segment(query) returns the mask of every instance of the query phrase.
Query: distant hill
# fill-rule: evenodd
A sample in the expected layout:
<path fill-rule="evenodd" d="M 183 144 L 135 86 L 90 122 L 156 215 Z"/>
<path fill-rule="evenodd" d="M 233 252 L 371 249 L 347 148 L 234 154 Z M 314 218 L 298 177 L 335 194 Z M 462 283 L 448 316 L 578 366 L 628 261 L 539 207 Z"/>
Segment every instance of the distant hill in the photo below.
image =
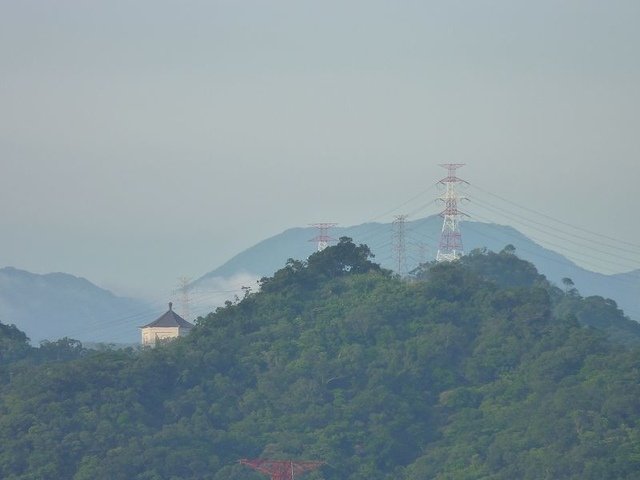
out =
<path fill-rule="evenodd" d="M 509 244 L 515 245 L 518 256 L 533 263 L 551 282 L 560 285 L 563 277 L 571 278 L 582 295 L 599 295 L 615 300 L 628 316 L 640 322 L 640 304 L 637 299 L 640 288 L 640 270 L 621 274 L 607 275 L 587 270 L 577 265 L 562 255 L 539 245 L 512 227 L 501 225 L 468 221 L 461 223 L 465 252 L 478 248 L 486 248 L 493 251 L 499 251 Z M 318 233 L 314 227 L 290 229 L 260 242 L 235 256 L 219 267 L 195 281 L 192 287 L 204 289 L 213 286 L 224 284 L 224 280 L 240 275 L 259 277 L 272 275 L 288 258 L 305 259 L 315 251 L 315 243 L 308 241 Z M 388 223 L 367 223 L 348 227 L 336 227 L 331 230 L 333 237 L 349 236 L 356 242 L 367 244 L 376 256 L 375 260 L 385 268 L 395 270 L 392 235 L 392 225 Z M 431 216 L 406 223 L 407 264 L 410 270 L 423 261 L 433 260 L 436 252 L 442 223 L 440 216 Z"/>
<path fill-rule="evenodd" d="M 149 317 L 142 318 L 136 315 L 149 310 L 144 302 L 128 298 L 118 297 L 109 291 L 96 286 L 86 279 L 63 273 L 36 274 L 10 267 L 0 269 L 0 322 L 7 324 L 14 324 L 27 334 L 34 344 L 44 340 L 54 340 L 67 336 L 84 341 L 103 342 L 138 342 L 138 333 L 137 326 L 143 324 Z M 149 311 L 149 316 L 153 317 L 154 313 Z"/>

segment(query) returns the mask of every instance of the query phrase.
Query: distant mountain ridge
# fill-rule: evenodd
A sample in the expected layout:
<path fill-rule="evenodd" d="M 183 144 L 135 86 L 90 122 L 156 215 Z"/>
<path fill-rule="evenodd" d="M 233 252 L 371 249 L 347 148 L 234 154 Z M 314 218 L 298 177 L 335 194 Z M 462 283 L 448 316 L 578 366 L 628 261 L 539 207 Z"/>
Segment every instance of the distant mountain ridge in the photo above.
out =
<path fill-rule="evenodd" d="M 135 299 L 120 297 L 95 285 L 86 279 L 63 273 L 36 274 L 11 267 L 0 268 L 0 322 L 7 324 L 15 324 L 28 335 L 32 342 L 37 343 L 43 340 L 54 340 L 67 336 L 84 341 L 103 342 L 134 342 L 138 340 L 138 332 L 134 325 L 127 324 L 124 329 L 121 320 L 131 317 L 134 312 L 145 311 L 148 307 L 144 302 Z"/>
<path fill-rule="evenodd" d="M 509 244 L 515 245 L 517 256 L 533 263 L 551 282 L 560 286 L 564 277 L 571 278 L 583 296 L 598 295 L 615 300 L 630 318 L 640 321 L 640 303 L 637 298 L 640 287 L 640 270 L 611 275 L 606 275 L 584 269 L 562 255 L 539 245 L 511 226 L 466 221 L 461 224 L 465 252 L 478 248 L 485 248 L 497 252 Z M 193 282 L 192 287 L 206 289 L 208 284 L 240 274 L 251 275 L 255 277 L 269 276 L 284 264 L 288 258 L 305 259 L 315 250 L 315 244 L 309 241 L 318 233 L 314 227 L 300 227 L 290 229 L 262 241 L 238 254 L 222 265 Z M 392 223 L 365 223 L 360 225 L 331 228 L 331 235 L 336 238 L 347 236 L 353 238 L 354 242 L 367 244 L 376 256 L 375 261 L 387 268 L 395 271 L 392 234 Z M 407 263 L 410 271 L 422 261 L 432 260 L 436 253 L 442 221 L 438 215 L 406 222 Z M 421 259 L 426 248 L 428 254 Z"/>
<path fill-rule="evenodd" d="M 145 301 L 117 296 L 85 279 L 64 273 L 35 274 L 11 267 L 0 268 L 0 323 L 15 324 L 28 335 L 34 344 L 46 339 L 54 340 L 67 336 L 86 342 L 106 342 L 133 343 L 138 341 L 138 326 L 153 320 L 161 311 L 151 308 Z M 467 252 L 480 247 L 499 252 L 508 244 L 514 245 L 518 256 L 531 262 L 553 283 L 561 286 L 563 278 L 569 277 L 583 296 L 598 295 L 615 300 L 630 318 L 640 322 L 640 270 L 612 275 L 606 275 L 584 269 L 558 253 L 542 247 L 512 227 L 468 221 L 462 224 L 464 247 Z M 215 301 L 209 300 L 198 309 L 193 305 L 198 314 L 205 314 L 222 304 L 229 294 L 230 284 L 249 284 L 253 279 L 271 275 L 285 264 L 288 258 L 305 259 L 317 248 L 311 240 L 318 232 L 313 226 L 290 229 L 257 243 L 192 283 L 195 289 L 228 291 L 219 293 Z M 376 256 L 375 260 L 385 268 L 396 270 L 393 252 L 392 225 L 388 223 L 365 223 L 360 225 L 333 228 L 331 233 L 336 239 L 342 236 L 352 237 L 356 243 L 367 243 Z M 406 222 L 407 265 L 410 271 L 421 262 L 434 259 L 442 221 L 437 215 Z"/>

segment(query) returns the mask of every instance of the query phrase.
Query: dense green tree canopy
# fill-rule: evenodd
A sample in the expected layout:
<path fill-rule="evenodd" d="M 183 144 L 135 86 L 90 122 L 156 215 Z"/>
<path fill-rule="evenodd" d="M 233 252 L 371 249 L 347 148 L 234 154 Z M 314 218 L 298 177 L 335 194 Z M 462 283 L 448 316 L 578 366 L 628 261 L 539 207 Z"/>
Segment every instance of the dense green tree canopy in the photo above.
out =
<path fill-rule="evenodd" d="M 318 459 L 327 462 L 323 468 L 306 476 L 309 480 L 442 479 L 633 479 L 640 470 L 640 355 L 638 330 L 612 302 L 598 297 L 586 298 L 553 286 L 508 248 L 499 253 L 477 251 L 455 263 L 423 265 L 412 281 L 398 279 L 372 262 L 369 249 L 343 238 L 339 244 L 311 256 L 306 262 L 293 261 L 260 284 L 262 289 L 201 319 L 190 336 L 151 350 L 89 352 L 69 339 L 32 350 L 17 330 L 4 326 L 0 330 L 0 363 L 10 373 L 0 387 L 0 479 L 257 479 L 262 477 L 237 463 L 240 458 L 257 457 Z M 607 339 L 619 334 L 627 345 Z"/>

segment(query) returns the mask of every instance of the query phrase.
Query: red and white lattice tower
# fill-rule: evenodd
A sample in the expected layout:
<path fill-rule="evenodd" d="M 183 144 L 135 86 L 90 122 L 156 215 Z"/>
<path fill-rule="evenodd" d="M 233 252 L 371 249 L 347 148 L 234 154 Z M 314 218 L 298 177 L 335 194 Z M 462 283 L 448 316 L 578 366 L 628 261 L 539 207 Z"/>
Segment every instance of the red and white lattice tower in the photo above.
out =
<path fill-rule="evenodd" d="M 448 175 L 437 183 L 445 186 L 445 191 L 439 200 L 443 202 L 445 209 L 439 214 L 444 220 L 436 259 L 438 262 L 447 261 L 454 261 L 463 255 L 463 249 L 461 233 L 459 228 L 459 224 L 464 214 L 458 208 L 459 201 L 467 199 L 458 194 L 457 185 L 462 183 L 469 184 L 456 176 L 456 170 L 466 164 L 441 164 L 440 166 L 448 170 Z"/>
<path fill-rule="evenodd" d="M 256 470 L 270 476 L 271 480 L 294 480 L 294 478 L 308 471 L 314 470 L 321 466 L 325 462 L 309 461 L 275 460 L 263 459 L 241 459 L 240 463 Z"/>
<path fill-rule="evenodd" d="M 401 277 L 406 276 L 407 272 L 406 252 L 405 233 L 405 223 L 408 216 L 406 215 L 395 215 L 392 223 L 393 229 L 393 240 L 394 242 L 393 247 L 397 270 L 396 271 Z"/>
<path fill-rule="evenodd" d="M 337 223 L 317 223 L 311 225 L 319 230 L 319 232 L 317 236 L 309 240 L 310 241 L 317 242 L 317 251 L 319 252 L 325 249 L 332 242 L 336 240 L 329 235 L 329 229 L 337 225 Z"/>

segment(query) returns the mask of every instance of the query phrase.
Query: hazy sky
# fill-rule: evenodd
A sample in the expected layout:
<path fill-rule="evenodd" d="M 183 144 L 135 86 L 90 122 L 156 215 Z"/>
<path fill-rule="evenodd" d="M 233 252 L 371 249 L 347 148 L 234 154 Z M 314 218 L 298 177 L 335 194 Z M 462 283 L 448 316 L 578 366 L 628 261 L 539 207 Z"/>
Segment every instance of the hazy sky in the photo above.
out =
<path fill-rule="evenodd" d="M 347 225 L 368 221 L 427 188 L 444 174 L 438 163 L 467 163 L 459 174 L 478 187 L 561 220 L 640 245 L 638 186 L 640 165 L 640 2 L 636 0 L 472 1 L 241 1 L 58 1 L 0 0 L 0 266 L 10 265 L 36 272 L 66 271 L 126 294 L 174 287 L 178 275 L 200 276 L 237 252 L 287 228 L 325 220 Z M 636 256 L 614 264 L 602 259 L 601 271 L 618 271 L 640 267 L 640 246 Z M 481 191 L 469 188 L 469 213 L 507 224 L 507 219 L 474 209 L 473 196 Z"/>

